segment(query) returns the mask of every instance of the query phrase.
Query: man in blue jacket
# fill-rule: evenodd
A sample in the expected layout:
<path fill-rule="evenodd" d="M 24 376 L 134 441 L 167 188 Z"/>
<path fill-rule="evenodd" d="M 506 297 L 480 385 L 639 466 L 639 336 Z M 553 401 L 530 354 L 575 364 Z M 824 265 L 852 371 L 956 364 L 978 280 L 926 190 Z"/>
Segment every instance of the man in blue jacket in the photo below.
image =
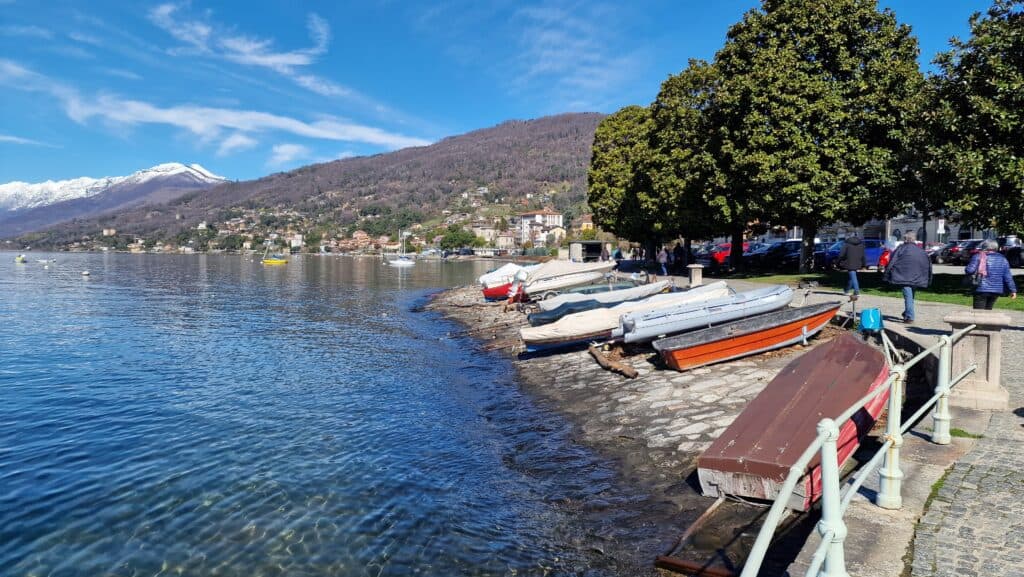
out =
<path fill-rule="evenodd" d="M 883 275 L 883 280 L 888 283 L 902 288 L 905 306 L 903 321 L 909 324 L 914 322 L 914 289 L 926 288 L 930 285 L 932 278 L 932 263 L 923 249 L 916 244 L 916 234 L 908 233 L 903 236 L 903 242 L 893 253 Z"/>

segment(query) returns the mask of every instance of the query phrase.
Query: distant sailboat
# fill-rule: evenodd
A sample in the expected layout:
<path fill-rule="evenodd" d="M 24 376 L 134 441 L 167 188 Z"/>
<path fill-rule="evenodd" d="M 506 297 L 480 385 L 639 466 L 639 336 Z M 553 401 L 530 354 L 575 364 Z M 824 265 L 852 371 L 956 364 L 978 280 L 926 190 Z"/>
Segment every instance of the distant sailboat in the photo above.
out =
<path fill-rule="evenodd" d="M 284 256 L 280 254 L 273 254 L 268 257 L 269 247 L 269 243 L 261 260 L 261 263 L 265 265 L 282 265 L 287 264 L 288 260 Z"/>
<path fill-rule="evenodd" d="M 400 229 L 399 234 L 401 243 L 400 246 L 400 252 L 398 258 L 394 260 L 387 261 L 387 265 L 398 267 L 410 267 L 415 265 L 415 261 L 410 257 L 405 254 L 405 238 L 408 233 L 403 233 Z"/>

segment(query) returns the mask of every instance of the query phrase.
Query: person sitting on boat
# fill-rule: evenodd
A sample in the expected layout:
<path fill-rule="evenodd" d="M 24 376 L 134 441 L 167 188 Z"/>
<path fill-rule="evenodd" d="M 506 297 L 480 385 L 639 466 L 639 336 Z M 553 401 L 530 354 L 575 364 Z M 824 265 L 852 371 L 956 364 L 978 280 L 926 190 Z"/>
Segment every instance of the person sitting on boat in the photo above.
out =
<path fill-rule="evenodd" d="M 506 312 L 512 308 L 519 295 L 523 289 L 524 284 L 528 276 L 527 271 L 520 269 L 513 278 L 513 281 L 510 285 L 508 293 L 508 298 L 503 308 Z"/>

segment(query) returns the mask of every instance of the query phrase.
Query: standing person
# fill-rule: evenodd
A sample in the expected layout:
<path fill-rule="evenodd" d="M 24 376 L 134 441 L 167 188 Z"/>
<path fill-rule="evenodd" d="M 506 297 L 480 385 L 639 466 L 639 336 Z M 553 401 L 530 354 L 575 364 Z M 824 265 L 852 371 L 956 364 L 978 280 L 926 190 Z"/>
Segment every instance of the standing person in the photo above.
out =
<path fill-rule="evenodd" d="M 610 260 L 610 255 L 606 244 L 602 243 L 602 247 L 601 251 L 600 260 L 602 262 L 606 262 Z"/>
<path fill-rule="evenodd" d="M 848 271 L 849 278 L 844 294 L 852 293 L 855 296 L 859 295 L 859 285 L 857 271 L 866 267 L 865 250 L 864 244 L 858 236 L 854 235 L 845 239 L 844 243 L 838 256 L 838 268 Z"/>
<path fill-rule="evenodd" d="M 1007 260 L 998 250 L 998 243 L 994 240 L 986 240 L 981 243 L 980 250 L 972 256 L 965 270 L 966 274 L 980 276 L 980 282 L 974 287 L 973 308 L 983 310 L 992 310 L 998 297 L 1007 294 L 1014 300 L 1017 295 L 1017 289 Z"/>
<path fill-rule="evenodd" d="M 668 254 L 667 250 L 663 246 L 660 251 L 657 255 L 657 261 L 660 266 L 661 270 L 663 276 L 668 276 L 667 266 L 668 262 Z"/>
<path fill-rule="evenodd" d="M 673 251 L 674 260 L 676 267 L 681 273 L 685 272 L 684 268 L 687 264 L 685 254 L 685 249 L 680 241 L 675 244 Z"/>
<path fill-rule="evenodd" d="M 883 275 L 883 281 L 901 287 L 903 292 L 905 307 L 903 314 L 903 322 L 910 324 L 914 322 L 915 315 L 914 308 L 914 289 L 926 288 L 930 285 L 932 277 L 932 264 L 924 250 L 916 244 L 916 234 L 907 232 L 903 237 L 903 243 L 893 251 L 888 265 Z"/>

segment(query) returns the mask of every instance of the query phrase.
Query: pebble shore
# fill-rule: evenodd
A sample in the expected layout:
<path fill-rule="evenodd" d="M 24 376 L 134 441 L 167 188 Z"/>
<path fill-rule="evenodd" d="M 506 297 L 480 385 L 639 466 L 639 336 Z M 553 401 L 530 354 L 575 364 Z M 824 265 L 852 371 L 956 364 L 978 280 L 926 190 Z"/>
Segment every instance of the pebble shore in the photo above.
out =
<path fill-rule="evenodd" d="M 658 527 L 653 528 L 645 550 L 636 552 L 649 568 L 660 542 L 671 541 L 713 501 L 700 495 L 693 479 L 697 457 L 727 428 L 749 402 L 804 347 L 796 346 L 740 360 L 705 367 L 682 373 L 662 366 L 656 353 L 649 346 L 631 347 L 621 352 L 620 361 L 635 368 L 640 375 L 633 380 L 602 369 L 584 348 L 544 355 L 523 355 L 518 344 L 518 328 L 526 324 L 523 312 L 503 310 L 502 304 L 483 304 L 479 288 L 463 287 L 440 293 L 426 307 L 466 326 L 465 335 L 478 341 L 481 347 L 508 355 L 517 370 L 522 388 L 566 417 L 577 429 L 579 442 L 619 462 L 623 481 L 646 492 L 659 509 L 645 512 Z"/>

